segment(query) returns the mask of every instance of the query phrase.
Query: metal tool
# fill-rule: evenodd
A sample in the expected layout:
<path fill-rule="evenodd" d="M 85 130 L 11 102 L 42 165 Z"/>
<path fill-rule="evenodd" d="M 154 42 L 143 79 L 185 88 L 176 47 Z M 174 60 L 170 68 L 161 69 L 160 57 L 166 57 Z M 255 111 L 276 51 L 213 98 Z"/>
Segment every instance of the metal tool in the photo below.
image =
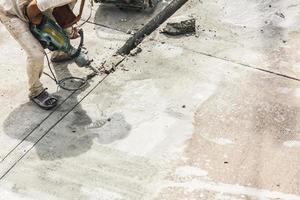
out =
<path fill-rule="evenodd" d="M 93 60 L 89 59 L 88 55 L 82 52 L 82 48 L 84 39 L 84 37 L 82 29 L 79 30 L 80 37 L 81 37 L 79 46 L 76 48 L 71 45 L 69 37 L 66 34 L 62 29 L 56 22 L 45 16 L 44 15 L 42 21 L 39 25 L 35 25 L 31 24 L 30 26 L 30 30 L 35 37 L 41 44 L 45 49 L 49 49 L 51 51 L 62 51 L 69 55 L 71 59 L 74 59 L 75 63 L 80 67 L 86 67 L 92 69 L 94 72 L 99 73 L 99 71 L 90 65 L 92 61 Z"/>

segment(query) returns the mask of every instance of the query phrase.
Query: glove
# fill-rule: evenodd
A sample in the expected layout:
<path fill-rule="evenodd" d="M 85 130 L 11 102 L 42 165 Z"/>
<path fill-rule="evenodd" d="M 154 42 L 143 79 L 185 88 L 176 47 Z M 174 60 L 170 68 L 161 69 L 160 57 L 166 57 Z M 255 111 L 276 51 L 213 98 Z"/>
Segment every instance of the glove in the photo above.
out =
<path fill-rule="evenodd" d="M 38 8 L 36 0 L 32 0 L 28 5 L 29 6 L 25 7 L 25 11 L 29 21 L 33 24 L 36 25 L 40 24 L 42 20 L 43 16 L 39 8 Z"/>

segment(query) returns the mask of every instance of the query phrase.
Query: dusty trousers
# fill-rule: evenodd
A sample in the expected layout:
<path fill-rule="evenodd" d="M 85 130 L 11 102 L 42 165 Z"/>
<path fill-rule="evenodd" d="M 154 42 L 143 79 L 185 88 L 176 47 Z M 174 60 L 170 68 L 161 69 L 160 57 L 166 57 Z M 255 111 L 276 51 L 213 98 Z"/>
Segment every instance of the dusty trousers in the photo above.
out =
<path fill-rule="evenodd" d="M 27 63 L 26 63 L 28 79 L 29 91 L 29 97 L 34 97 L 40 94 L 44 89 L 42 84 L 40 81 L 40 77 L 43 71 L 44 59 L 45 54 L 43 48 L 30 32 L 28 23 L 18 18 L 17 16 L 6 14 L 0 10 L 0 20 L 4 25 L 9 32 L 25 51 L 27 56 Z"/>

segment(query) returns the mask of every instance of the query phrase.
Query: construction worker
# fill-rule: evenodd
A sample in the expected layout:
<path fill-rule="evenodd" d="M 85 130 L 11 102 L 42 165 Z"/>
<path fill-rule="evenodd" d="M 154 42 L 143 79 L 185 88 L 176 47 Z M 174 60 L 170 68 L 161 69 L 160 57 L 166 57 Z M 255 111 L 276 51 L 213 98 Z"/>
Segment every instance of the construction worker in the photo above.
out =
<path fill-rule="evenodd" d="M 36 24 L 41 23 L 43 14 L 56 7 L 74 3 L 74 0 L 0 0 L 0 20 L 14 38 L 20 45 L 23 48 L 27 55 L 27 70 L 29 89 L 29 98 L 39 106 L 44 109 L 48 110 L 53 108 L 57 105 L 58 99 L 46 91 L 47 90 L 40 81 L 40 76 L 42 75 L 45 55 L 44 50 L 40 43 L 34 38 L 29 29 L 29 23 Z"/>

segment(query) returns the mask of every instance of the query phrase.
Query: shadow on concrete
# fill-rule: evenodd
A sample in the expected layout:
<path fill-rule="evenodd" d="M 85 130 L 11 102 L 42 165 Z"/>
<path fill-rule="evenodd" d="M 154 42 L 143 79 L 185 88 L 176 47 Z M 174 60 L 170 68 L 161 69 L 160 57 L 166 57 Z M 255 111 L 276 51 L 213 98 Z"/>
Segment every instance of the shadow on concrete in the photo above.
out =
<path fill-rule="evenodd" d="M 95 138 L 100 144 L 108 144 L 118 140 L 120 140 L 128 136 L 131 129 L 131 127 L 125 120 L 123 115 L 118 113 L 113 114 L 111 117 L 93 121 L 89 116 L 87 112 L 82 107 L 80 103 L 73 111 L 43 138 L 40 142 L 36 144 L 35 149 L 41 160 L 54 160 L 69 157 L 77 156 L 88 151 L 92 146 Z M 31 102 L 21 105 L 9 114 L 4 123 L 4 132 L 13 139 L 23 140 L 42 120 L 50 113 L 39 108 Z M 75 93 L 59 108 L 54 112 L 57 112 L 57 119 L 44 122 L 54 124 L 66 112 L 78 103 L 78 95 L 90 86 L 88 84 L 84 89 Z M 67 63 L 65 64 L 55 65 L 54 67 L 57 78 L 60 80 L 65 77 L 71 76 Z M 44 132 L 38 134 L 35 132 L 25 140 L 34 143 L 48 130 L 38 129 Z M 57 95 L 61 95 L 67 91 L 60 90 L 54 94 Z"/>
<path fill-rule="evenodd" d="M 131 10 L 126 9 L 122 10 L 112 5 L 106 5 L 100 4 L 96 12 L 94 20 L 95 23 L 103 24 L 104 25 L 123 32 L 133 31 L 138 30 L 164 8 L 169 2 L 170 1 L 159 1 L 159 2 L 155 8 L 143 11 Z"/>

